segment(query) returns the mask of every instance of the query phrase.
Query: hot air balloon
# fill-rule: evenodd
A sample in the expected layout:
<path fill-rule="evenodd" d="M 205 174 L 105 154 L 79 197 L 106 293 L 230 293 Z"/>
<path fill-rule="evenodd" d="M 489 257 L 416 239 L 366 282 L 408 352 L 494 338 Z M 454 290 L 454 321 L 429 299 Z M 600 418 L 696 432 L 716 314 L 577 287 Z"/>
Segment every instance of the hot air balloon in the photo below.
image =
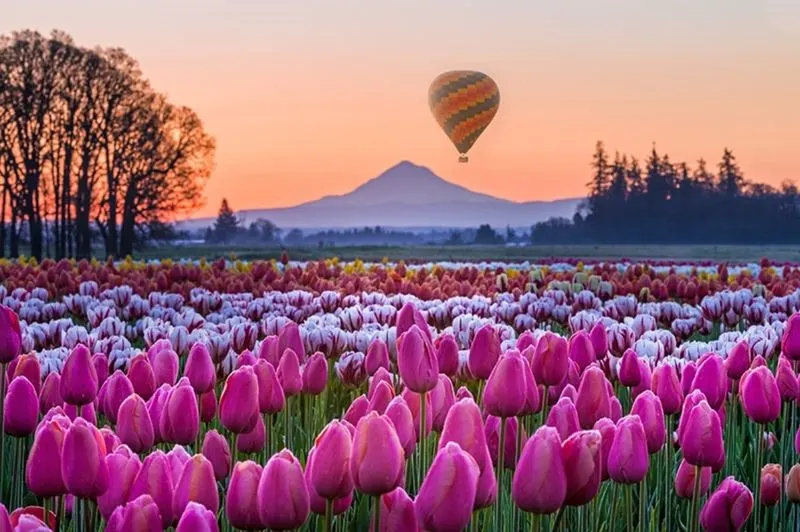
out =
<path fill-rule="evenodd" d="M 486 74 L 474 71 L 451 71 L 440 74 L 431 84 L 428 95 L 430 109 L 437 122 L 449 138 L 460 154 L 459 162 L 468 162 L 467 153 L 495 116 L 499 107 L 500 95 L 496 83 Z"/>

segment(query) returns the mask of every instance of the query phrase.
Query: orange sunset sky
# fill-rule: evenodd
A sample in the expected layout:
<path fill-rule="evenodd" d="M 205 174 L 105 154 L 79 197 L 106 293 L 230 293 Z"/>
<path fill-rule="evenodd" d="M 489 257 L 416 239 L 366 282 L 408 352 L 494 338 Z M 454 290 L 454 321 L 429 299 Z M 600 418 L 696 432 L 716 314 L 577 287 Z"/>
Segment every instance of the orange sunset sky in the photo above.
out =
<path fill-rule="evenodd" d="M 234 209 L 285 206 L 348 191 L 402 159 L 429 166 L 442 177 L 475 190 L 515 200 L 551 199 L 584 195 L 594 141 L 604 139 L 608 148 L 645 157 L 653 141 L 675 161 L 693 161 L 702 156 L 716 165 L 724 146 L 733 148 L 748 178 L 778 185 L 785 178 L 800 180 L 800 3 L 795 0 L 493 0 L 385 0 L 113 0 L 6 0 L 0 19 L 0 32 L 32 28 L 46 33 L 55 28 L 69 32 L 80 45 L 121 46 L 140 61 L 146 77 L 173 101 L 195 108 L 218 143 L 215 171 L 207 186 L 207 204 L 197 215 L 213 214 L 225 195 Z M 452 69 L 476 69 L 490 74 L 501 88 L 501 105 L 495 120 L 470 152 L 470 164 L 458 164 L 456 151 L 431 117 L 427 103 L 427 86 L 438 73 Z"/>

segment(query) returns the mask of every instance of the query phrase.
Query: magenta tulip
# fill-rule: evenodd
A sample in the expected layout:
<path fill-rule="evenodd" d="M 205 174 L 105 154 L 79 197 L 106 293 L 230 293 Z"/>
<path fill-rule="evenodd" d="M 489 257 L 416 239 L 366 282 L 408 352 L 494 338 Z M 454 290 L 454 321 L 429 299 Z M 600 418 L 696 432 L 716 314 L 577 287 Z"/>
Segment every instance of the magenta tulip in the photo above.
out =
<path fill-rule="evenodd" d="M 368 411 L 375 411 L 380 414 L 383 414 L 391 401 L 394 397 L 394 391 L 390 385 L 384 381 L 380 381 L 374 391 L 370 398 L 369 403 Z"/>
<path fill-rule="evenodd" d="M 722 358 L 716 355 L 711 355 L 702 360 L 698 366 L 696 373 L 692 382 L 692 389 L 697 389 L 702 391 L 712 409 L 716 410 L 720 408 L 724 402 L 727 392 L 727 375 Z"/>
<path fill-rule="evenodd" d="M 264 469 L 257 488 L 257 495 L 261 521 L 268 529 L 283 530 L 289 530 L 298 528 L 304 524 L 310 512 L 309 495 L 301 465 L 289 450 L 285 449 L 269 459 Z"/>
<path fill-rule="evenodd" d="M 292 349 L 286 349 L 283 353 L 276 371 L 277 377 L 286 396 L 289 397 L 299 394 L 302 390 L 302 384 L 303 384 L 300 367 L 300 360 L 298 354 Z"/>
<path fill-rule="evenodd" d="M 109 520 L 116 509 L 125 505 L 128 500 L 130 489 L 141 467 L 141 463 L 136 453 L 114 452 L 106 456 L 106 464 L 108 468 L 110 481 L 108 489 L 97 500 L 98 509 L 104 520 Z"/>
<path fill-rule="evenodd" d="M 179 359 L 177 354 L 171 349 L 163 349 L 155 352 L 151 359 L 151 363 L 157 386 L 164 384 L 174 385 L 177 380 L 179 369 Z"/>
<path fill-rule="evenodd" d="M 800 361 L 800 313 L 794 313 L 789 318 L 783 331 L 781 342 L 781 354 L 793 362 Z"/>
<path fill-rule="evenodd" d="M 325 516 L 329 500 L 322 497 L 314 490 L 311 479 L 314 474 L 317 450 L 314 446 L 309 451 L 306 464 L 304 476 L 309 494 L 310 508 L 313 513 Z M 348 510 L 353 502 L 354 492 L 352 488 L 345 496 L 340 498 L 331 500 L 333 515 L 338 515 Z M 349 428 L 345 428 L 349 433 Z"/>
<path fill-rule="evenodd" d="M 608 469 L 609 477 L 617 483 L 628 484 L 633 484 L 641 482 L 647 474 L 649 466 L 649 455 L 644 427 L 638 415 L 623 416 L 617 423 L 614 439 L 609 451 L 608 462 Z"/>
<path fill-rule="evenodd" d="M 404 451 L 405 458 L 408 458 L 415 452 L 417 440 L 416 431 L 413 416 L 404 398 L 399 396 L 393 398 L 389 403 L 385 410 L 385 415 L 392 423 L 394 427 Z"/>
<path fill-rule="evenodd" d="M 212 465 L 215 477 L 219 481 L 225 480 L 231 468 L 231 451 L 228 443 L 224 437 L 215 430 L 210 430 L 205 434 L 202 446 L 202 453 L 209 461 Z"/>
<path fill-rule="evenodd" d="M 567 483 L 564 465 L 561 455 L 561 442 L 557 430 L 551 427 L 543 426 L 538 429 L 523 447 L 512 482 L 511 492 L 514 503 L 524 511 L 539 514 L 548 514 L 554 512 L 563 506 L 566 497 Z"/>
<path fill-rule="evenodd" d="M 737 531 L 741 530 L 751 514 L 754 505 L 752 493 L 747 486 L 735 480 L 731 475 L 725 479 L 707 500 L 700 513 L 700 523 L 705 530 L 712 531 L 720 530 Z"/>
<path fill-rule="evenodd" d="M 448 442 L 437 454 L 423 481 L 415 501 L 416 513 L 420 527 L 431 532 L 444 532 L 464 529 L 468 523 L 472 514 L 480 471 L 473 457 L 454 442 Z"/>
<path fill-rule="evenodd" d="M 45 379 L 39 395 L 39 410 L 42 415 L 46 414 L 51 408 L 58 406 L 63 406 L 64 402 L 60 392 L 60 374 L 52 371 Z"/>
<path fill-rule="evenodd" d="M 675 477 L 674 482 L 675 492 L 679 497 L 690 500 L 694 498 L 694 486 L 698 467 L 689 464 L 685 459 L 681 461 Z M 710 488 L 712 477 L 712 472 L 710 467 L 702 467 L 700 470 L 701 477 L 700 478 L 699 495 L 702 496 L 706 494 Z"/>
<path fill-rule="evenodd" d="M 591 501 L 599 491 L 602 469 L 602 436 L 597 430 L 578 431 L 562 442 L 561 452 L 567 483 L 567 491 L 565 502 L 568 506 L 581 506 Z"/>
<path fill-rule="evenodd" d="M 435 345 L 439 369 L 439 373 L 447 375 L 449 377 L 454 377 L 458 371 L 459 359 L 459 351 L 457 342 L 452 334 L 443 334 L 437 338 Z"/>
<path fill-rule="evenodd" d="M 486 324 L 476 332 L 469 350 L 468 361 L 468 367 L 470 372 L 473 377 L 479 380 L 486 380 L 491 373 L 501 354 L 501 348 L 500 339 L 492 324 Z"/>
<path fill-rule="evenodd" d="M 392 423 L 387 417 L 381 416 L 374 412 L 370 412 L 361 419 L 358 423 L 352 445 L 352 452 L 350 462 L 350 471 L 352 479 L 357 489 L 363 493 L 370 495 L 381 495 L 392 490 L 400 484 L 404 471 L 404 452 L 402 446 Z"/>
<path fill-rule="evenodd" d="M 31 450 L 28 454 L 25 471 L 26 486 L 33 493 L 41 497 L 53 497 L 65 494 L 67 492 L 63 479 L 61 466 L 65 433 L 69 426 L 65 427 L 57 420 L 44 420 L 36 432 Z"/>
<path fill-rule="evenodd" d="M 653 391 L 659 399 L 666 415 L 673 415 L 679 413 L 683 402 L 683 393 L 679 379 L 675 367 L 669 364 L 662 364 L 655 367 L 652 378 L 651 387 Z"/>
<path fill-rule="evenodd" d="M 13 360 L 20 354 L 21 348 L 21 331 L 18 317 L 16 313 L 4 305 L 0 305 L 0 365 L 7 364 Z"/>
<path fill-rule="evenodd" d="M 508 418 L 518 415 L 525 407 L 527 391 L 525 377 L 525 370 L 521 355 L 516 351 L 510 351 L 500 357 L 488 378 L 484 391 L 483 400 L 484 407 L 489 414 L 502 418 Z"/>
<path fill-rule="evenodd" d="M 350 459 L 353 447 L 352 439 L 349 430 L 337 420 L 333 420 L 325 427 L 316 439 L 314 445 L 318 452 L 313 473 L 311 479 L 311 485 L 314 491 L 323 498 L 332 500 L 346 497 L 353 489 L 354 485 L 350 470 Z"/>
<path fill-rule="evenodd" d="M 452 382 L 448 376 L 440 373 L 437 385 L 430 393 L 432 416 L 432 429 L 437 432 L 441 432 L 448 412 L 455 402 L 455 392 Z"/>
<path fill-rule="evenodd" d="M 408 389 L 417 393 L 425 393 L 433 389 L 438 381 L 438 362 L 432 344 L 417 326 L 413 325 L 410 329 L 397 339 L 397 357 L 398 371 L 401 379 Z"/>
<path fill-rule="evenodd" d="M 680 443 L 684 458 L 689 464 L 702 467 L 708 466 L 714 468 L 724 461 L 724 445 L 721 426 L 718 414 L 711 408 L 707 401 L 702 400 L 695 406 L 685 408 L 681 417 L 686 416 L 686 421 L 682 431 L 679 435 Z"/>
<path fill-rule="evenodd" d="M 162 528 L 169 528 L 177 518 L 173 513 L 173 495 L 174 489 L 172 471 L 167 455 L 160 450 L 156 450 L 146 457 L 131 487 L 129 500 L 133 500 L 143 495 L 148 495 L 157 506 L 161 518 Z"/>
<path fill-rule="evenodd" d="M 69 492 L 77 497 L 93 499 L 101 495 L 106 491 L 109 481 L 109 473 L 105 458 L 106 452 L 104 442 L 98 430 L 81 418 L 77 418 L 69 428 L 64 437 L 61 465 L 61 473 L 65 486 Z"/>
<path fill-rule="evenodd" d="M 223 426 L 232 432 L 237 433 L 249 432 L 255 425 L 259 416 L 259 405 L 258 384 L 252 366 L 245 366 L 233 371 L 226 380 L 219 402 L 219 417 Z"/>
<path fill-rule="evenodd" d="M 566 440 L 567 438 L 581 429 L 579 417 L 576 407 L 569 398 L 563 397 L 552 408 L 549 413 L 546 421 L 546 425 L 556 428 L 562 441 Z"/>
<path fill-rule="evenodd" d="M 155 393 L 156 387 L 156 381 L 154 372 L 149 360 L 145 354 L 140 354 L 133 357 L 130 362 L 127 376 L 131 383 L 136 394 L 140 396 L 146 401 Z"/>
<path fill-rule="evenodd" d="M 749 367 L 751 362 L 750 357 L 750 349 L 747 340 L 741 340 L 729 351 L 724 363 L 726 373 L 729 379 L 736 380 L 740 379 L 744 373 Z"/>
<path fill-rule="evenodd" d="M 483 474 L 483 467 L 487 462 L 491 463 L 488 447 L 486 440 L 483 420 L 478 406 L 472 399 L 461 399 L 454 404 L 447 415 L 439 442 L 439 450 L 448 442 L 458 443 L 460 447 L 473 456 Z"/>
<path fill-rule="evenodd" d="M 197 342 L 191 348 L 184 367 L 184 374 L 188 379 L 196 394 L 200 395 L 207 392 L 213 388 L 216 381 L 216 370 L 210 353 L 206 345 L 201 342 Z"/>
<path fill-rule="evenodd" d="M 263 469 L 260 465 L 252 461 L 237 462 L 234 466 L 227 492 L 225 506 L 226 515 L 232 526 L 237 529 L 250 531 L 257 530 L 262 530 L 266 527 L 261 519 L 257 492 Z"/>
<path fill-rule="evenodd" d="M 626 349 L 619 362 L 618 377 L 621 384 L 627 387 L 634 387 L 640 384 L 642 376 L 641 375 L 641 366 L 640 366 L 637 353 L 632 349 Z"/>
<path fill-rule="evenodd" d="M 767 367 L 762 366 L 746 372 L 742 377 L 740 384 L 740 398 L 743 410 L 748 417 L 757 423 L 764 424 L 773 422 L 780 416 L 781 404 L 780 392 L 776 381 L 773 375 Z"/>
<path fill-rule="evenodd" d="M 600 433 L 602 438 L 601 455 L 601 477 L 603 481 L 609 479 L 608 464 L 608 460 L 616 432 L 616 425 L 610 418 L 600 418 L 592 428 Z"/>
<path fill-rule="evenodd" d="M 631 411 L 631 414 L 639 417 L 645 430 L 648 452 L 654 454 L 661 450 L 666 442 L 666 427 L 663 409 L 659 398 L 648 390 L 635 398 Z"/>
<path fill-rule="evenodd" d="M 531 362 L 531 366 L 535 379 L 538 384 L 550 387 L 559 385 L 566 376 L 569 365 L 568 348 L 567 341 L 563 338 L 551 332 L 546 332 L 539 340 Z"/>
<path fill-rule="evenodd" d="M 200 426 L 199 411 L 196 394 L 186 379 L 182 379 L 180 383 L 171 390 L 167 398 L 160 420 L 160 432 L 163 440 L 183 445 L 191 445 L 197 438 Z"/>
<path fill-rule="evenodd" d="M 589 366 L 582 375 L 575 402 L 575 406 L 580 424 L 581 428 L 586 429 L 591 429 L 599 419 L 610 416 L 611 406 L 606 384 L 607 382 L 603 372 L 598 366 Z"/>
<path fill-rule="evenodd" d="M 135 392 L 132 384 L 126 375 L 117 369 L 109 378 L 104 385 L 105 392 L 101 406 L 101 411 L 112 424 L 116 424 L 119 408 L 124 400 Z M 62 379 L 62 395 L 64 388 Z"/>
<path fill-rule="evenodd" d="M 141 397 L 135 394 L 131 394 L 120 406 L 117 418 L 117 433 L 121 442 L 128 446 L 134 453 L 142 453 L 148 451 L 153 445 L 155 441 L 153 424 L 144 401 Z"/>
<path fill-rule="evenodd" d="M 202 505 L 196 502 L 190 501 L 183 512 L 175 529 L 175 532 L 218 532 L 219 530 L 216 515 L 211 511 Z"/>
<path fill-rule="evenodd" d="M 180 476 L 176 482 L 173 497 L 173 513 L 177 516 L 182 514 L 190 502 L 196 502 L 202 505 L 216 515 L 219 508 L 219 496 L 212 465 L 202 454 L 196 454 L 185 463 Z"/>
<path fill-rule="evenodd" d="M 153 531 L 163 529 L 162 520 L 158 506 L 151 496 L 145 494 L 137 497 L 133 498 L 123 506 L 117 507 L 114 511 L 109 520 L 106 528 L 106 532 Z"/>
<path fill-rule="evenodd" d="M 259 359 L 253 366 L 253 371 L 256 377 L 258 389 L 258 406 L 259 412 L 273 414 L 280 412 L 285 407 L 285 394 L 273 366 L 265 360 Z"/>
<path fill-rule="evenodd" d="M 235 443 L 237 451 L 244 454 L 260 453 L 265 447 L 267 439 L 267 429 L 261 416 L 257 416 L 255 425 L 249 432 L 237 434 Z"/>
<path fill-rule="evenodd" d="M 381 496 L 380 501 L 381 506 L 380 511 L 381 520 L 379 531 L 374 530 L 374 523 L 371 524 L 370 532 L 392 532 L 398 531 L 409 532 L 418 532 L 419 530 L 414 502 L 405 491 L 404 489 L 399 487 L 394 490 Z"/>
<path fill-rule="evenodd" d="M 390 367 L 390 361 L 388 348 L 385 342 L 379 338 L 375 338 L 371 342 L 368 347 L 364 363 L 364 365 L 368 375 L 373 376 L 377 372 L 379 368 L 383 368 L 388 371 Z"/>
<path fill-rule="evenodd" d="M 568 351 L 570 359 L 576 363 L 582 372 L 597 359 L 591 339 L 588 333 L 584 330 L 580 330 L 570 337 L 568 344 Z"/>
<path fill-rule="evenodd" d="M 302 368 L 302 392 L 311 395 L 318 395 L 322 393 L 327 383 L 328 375 L 328 363 L 323 353 L 317 352 L 310 357 Z"/>
<path fill-rule="evenodd" d="M 4 401 L 5 414 L 3 420 L 3 426 L 6 433 L 15 437 L 26 437 L 34 432 L 37 426 L 39 409 L 39 401 L 34 387 L 26 377 L 15 377 L 8 387 Z"/>
<path fill-rule="evenodd" d="M 91 355 L 87 347 L 83 345 L 78 345 L 72 350 L 65 363 L 61 375 L 61 395 L 65 402 L 69 404 L 80 406 L 90 403 L 95 399 L 99 388 L 96 370 L 91 360 Z"/>

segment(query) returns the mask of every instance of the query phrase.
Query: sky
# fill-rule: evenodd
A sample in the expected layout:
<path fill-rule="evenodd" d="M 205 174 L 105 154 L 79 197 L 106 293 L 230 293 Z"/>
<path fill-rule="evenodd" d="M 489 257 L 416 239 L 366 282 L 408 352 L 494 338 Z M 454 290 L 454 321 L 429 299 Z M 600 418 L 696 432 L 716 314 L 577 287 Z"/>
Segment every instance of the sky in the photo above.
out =
<path fill-rule="evenodd" d="M 555 199 L 585 195 L 595 141 L 603 140 L 609 150 L 645 157 L 654 143 L 675 161 L 703 158 L 716 164 L 725 146 L 732 148 L 748 178 L 772 184 L 800 177 L 800 3 L 795 0 L 493 0 L 405 0 L 401 2 L 366 0 L 3 0 L 0 33 L 29 28 L 45 32 L 60 28 L 84 46 L 121 46 L 138 59 L 147 78 L 173 102 L 193 107 L 217 141 L 216 168 L 206 187 L 207 203 L 196 215 L 214 214 L 224 196 L 235 210 L 287 206 L 350 190 L 403 159 L 427 166 L 446 179 L 471 189 L 518 201 Z M 500 112 L 469 153 L 471 162 L 459 165 L 457 152 L 432 118 L 427 102 L 428 85 L 439 73 L 455 69 L 481 70 L 493 77 L 501 91 Z"/>

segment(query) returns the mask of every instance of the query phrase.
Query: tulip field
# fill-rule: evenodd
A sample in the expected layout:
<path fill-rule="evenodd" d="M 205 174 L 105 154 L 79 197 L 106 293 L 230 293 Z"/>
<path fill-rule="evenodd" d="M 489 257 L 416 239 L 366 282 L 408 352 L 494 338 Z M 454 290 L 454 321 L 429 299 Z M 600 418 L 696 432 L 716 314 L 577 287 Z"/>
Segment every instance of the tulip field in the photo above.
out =
<path fill-rule="evenodd" d="M 0 531 L 213 531 L 256 530 L 445 532 L 452 531 L 800 531 L 800 265 L 771 263 L 587 262 L 576 260 L 505 263 L 285 261 L 0 261 Z"/>

